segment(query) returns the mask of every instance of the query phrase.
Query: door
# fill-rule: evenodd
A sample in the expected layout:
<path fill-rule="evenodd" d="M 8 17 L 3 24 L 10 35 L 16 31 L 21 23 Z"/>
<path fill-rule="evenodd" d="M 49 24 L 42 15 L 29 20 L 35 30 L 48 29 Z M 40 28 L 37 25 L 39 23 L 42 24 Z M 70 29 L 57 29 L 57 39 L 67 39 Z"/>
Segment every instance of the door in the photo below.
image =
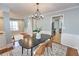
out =
<path fill-rule="evenodd" d="M 54 37 L 53 41 L 58 42 L 56 43 L 61 43 L 61 38 L 62 28 L 62 24 L 63 16 L 61 15 L 59 16 L 54 16 L 52 19 L 52 32 L 54 33 Z"/>

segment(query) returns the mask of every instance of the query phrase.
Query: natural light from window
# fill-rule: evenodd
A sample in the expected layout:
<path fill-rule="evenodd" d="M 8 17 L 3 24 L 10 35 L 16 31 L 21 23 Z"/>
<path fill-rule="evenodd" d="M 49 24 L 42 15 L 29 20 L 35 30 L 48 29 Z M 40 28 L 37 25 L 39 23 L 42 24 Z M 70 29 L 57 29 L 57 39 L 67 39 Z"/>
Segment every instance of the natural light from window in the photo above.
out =
<path fill-rule="evenodd" d="M 10 30 L 13 31 L 18 31 L 19 29 L 18 25 L 18 21 L 10 21 Z"/>

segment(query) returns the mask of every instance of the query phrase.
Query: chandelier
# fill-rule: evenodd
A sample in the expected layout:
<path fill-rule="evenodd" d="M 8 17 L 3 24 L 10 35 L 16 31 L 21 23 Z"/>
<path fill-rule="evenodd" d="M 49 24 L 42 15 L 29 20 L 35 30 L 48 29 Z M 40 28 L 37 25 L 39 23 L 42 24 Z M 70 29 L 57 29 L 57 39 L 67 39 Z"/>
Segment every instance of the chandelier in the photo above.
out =
<path fill-rule="evenodd" d="M 35 20 L 43 19 L 44 16 L 42 15 L 41 14 L 39 10 L 39 3 L 36 3 L 37 8 L 35 13 L 32 15 L 32 19 L 37 19 Z"/>

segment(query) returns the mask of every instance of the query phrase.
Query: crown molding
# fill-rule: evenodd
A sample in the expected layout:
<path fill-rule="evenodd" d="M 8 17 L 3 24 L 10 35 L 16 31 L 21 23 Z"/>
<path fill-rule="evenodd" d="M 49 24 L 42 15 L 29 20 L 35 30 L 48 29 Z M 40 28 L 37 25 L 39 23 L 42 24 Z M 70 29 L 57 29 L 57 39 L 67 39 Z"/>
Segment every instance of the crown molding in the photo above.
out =
<path fill-rule="evenodd" d="M 52 12 L 44 13 L 44 15 L 47 15 L 56 13 L 60 12 L 67 11 L 74 9 L 79 8 L 79 6 L 75 6 L 75 7 L 68 8 L 61 10 Z"/>

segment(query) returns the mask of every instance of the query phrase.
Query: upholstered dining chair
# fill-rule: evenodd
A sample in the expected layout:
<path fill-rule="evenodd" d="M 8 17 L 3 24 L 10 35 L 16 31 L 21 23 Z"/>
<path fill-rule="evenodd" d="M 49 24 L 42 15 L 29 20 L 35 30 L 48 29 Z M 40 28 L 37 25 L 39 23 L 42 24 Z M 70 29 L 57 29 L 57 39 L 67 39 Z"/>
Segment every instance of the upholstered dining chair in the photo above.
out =
<path fill-rule="evenodd" d="M 19 40 L 20 47 L 21 45 L 22 47 L 22 55 L 23 53 L 23 49 L 26 48 L 27 48 L 27 53 L 28 55 L 28 50 L 31 50 L 29 49 L 32 45 L 32 37 L 29 35 L 24 33 L 20 33 L 25 36 L 23 36 L 23 39 Z"/>
<path fill-rule="evenodd" d="M 52 56 L 53 52 L 52 53 L 53 47 L 53 39 L 55 39 L 53 35 L 53 38 L 51 35 L 50 39 L 46 40 L 47 44 L 45 48 L 44 56 Z"/>
<path fill-rule="evenodd" d="M 45 41 L 46 45 L 45 47 L 44 56 L 50 56 L 51 55 L 52 45 L 51 39 L 49 39 Z"/>
<path fill-rule="evenodd" d="M 39 44 L 38 48 L 36 48 L 33 54 L 35 55 L 33 56 L 42 56 L 44 54 L 46 43 L 44 42 L 40 44 Z"/>
<path fill-rule="evenodd" d="M 50 39 L 49 39 L 44 42 L 40 44 L 39 45 L 37 49 L 36 47 L 36 50 L 34 52 L 34 56 L 41 56 L 46 55 L 44 56 L 48 55 L 47 56 L 49 55 L 49 50 L 51 50 L 51 45 L 52 47 Z M 39 52 L 38 53 L 38 51 L 39 51 Z"/>

